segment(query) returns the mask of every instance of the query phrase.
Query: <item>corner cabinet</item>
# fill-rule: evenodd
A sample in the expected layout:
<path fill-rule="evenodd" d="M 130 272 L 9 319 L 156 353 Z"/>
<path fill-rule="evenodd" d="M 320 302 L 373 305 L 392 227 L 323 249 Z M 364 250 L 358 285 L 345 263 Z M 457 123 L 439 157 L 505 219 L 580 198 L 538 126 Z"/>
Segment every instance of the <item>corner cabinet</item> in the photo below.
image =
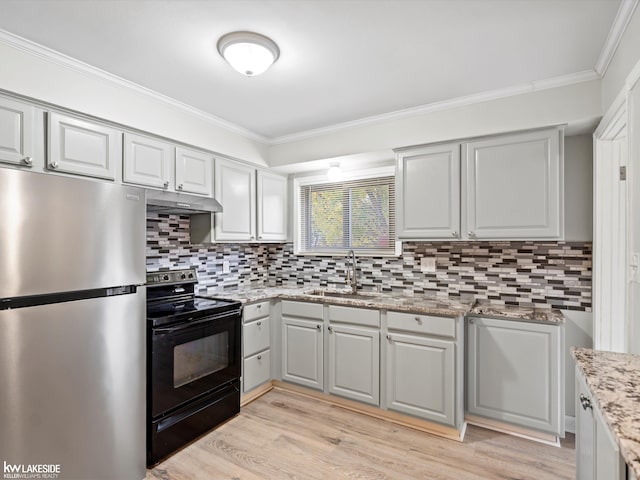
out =
<path fill-rule="evenodd" d="M 53 112 L 49 112 L 48 117 L 48 158 L 47 169 L 59 172 L 112 180 L 116 178 L 117 167 L 122 159 L 122 132 L 108 126 Z"/>
<path fill-rule="evenodd" d="M 319 304 L 291 301 L 282 301 L 282 379 L 290 382 L 320 390 L 324 388 L 324 373 L 323 306 Z"/>
<path fill-rule="evenodd" d="M 470 316 L 467 321 L 467 411 L 471 414 L 557 436 L 564 437 L 564 367 L 562 351 L 564 343 L 564 325 L 533 323 L 516 320 L 489 318 Z"/>
<path fill-rule="evenodd" d="M 462 157 L 464 162 L 462 184 L 465 231 L 469 238 L 485 239 L 562 238 L 563 200 L 562 193 L 563 173 L 559 131 L 554 129 L 483 139 L 462 144 Z"/>
<path fill-rule="evenodd" d="M 0 162 L 29 167 L 33 166 L 33 159 L 35 151 L 35 110 L 33 106 L 7 98 L 0 98 Z"/>
<path fill-rule="evenodd" d="M 402 149 L 396 151 L 396 188 L 397 194 L 396 211 L 398 238 L 402 240 L 438 239 L 443 240 L 458 239 L 467 240 L 562 239 L 564 231 L 563 129 L 552 128 L 521 133 L 516 133 L 459 142 Z"/>
<path fill-rule="evenodd" d="M 431 146 L 399 152 L 397 158 L 396 183 L 396 193 L 398 200 L 396 214 L 398 239 L 425 238 L 458 238 L 460 230 L 460 147 L 458 143 Z"/>
<path fill-rule="evenodd" d="M 215 241 L 255 241 L 256 237 L 256 195 L 255 168 L 248 165 L 222 159 L 216 159 L 215 166 L 215 185 L 216 199 L 223 205 L 223 212 L 215 213 Z"/>

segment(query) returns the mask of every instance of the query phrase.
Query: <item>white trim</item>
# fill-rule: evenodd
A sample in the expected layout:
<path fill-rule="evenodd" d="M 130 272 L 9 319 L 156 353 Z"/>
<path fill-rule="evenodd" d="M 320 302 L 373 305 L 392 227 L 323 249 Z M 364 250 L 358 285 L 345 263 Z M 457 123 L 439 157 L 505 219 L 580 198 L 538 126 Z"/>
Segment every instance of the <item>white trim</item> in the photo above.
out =
<path fill-rule="evenodd" d="M 34 56 L 83 74 L 95 77 L 110 84 L 129 89 L 137 93 L 144 95 L 193 115 L 209 123 L 241 135 L 249 139 L 265 144 L 269 144 L 269 139 L 238 125 L 165 95 L 91 65 L 69 56 L 4 30 L 0 29 L 0 44 L 4 44 Z"/>
<path fill-rule="evenodd" d="M 632 68 L 625 81 L 626 89 L 628 91 L 632 90 L 637 82 L 640 81 L 640 61 L 638 61 L 633 68 Z"/>
<path fill-rule="evenodd" d="M 347 171 L 343 172 L 343 179 L 340 181 L 346 181 L 391 176 L 395 176 L 395 166 L 393 165 L 364 169 L 353 171 Z M 339 182 L 331 182 L 327 177 L 326 173 L 317 172 L 317 174 L 298 177 L 294 177 L 294 186 L 300 187 L 298 186 L 313 185 L 331 183 L 341 183 Z"/>
<path fill-rule="evenodd" d="M 612 127 L 619 119 L 622 115 L 626 114 L 626 89 L 622 88 L 605 113 L 593 134 L 594 140 L 599 139 L 603 139 L 607 137 Z"/>
<path fill-rule="evenodd" d="M 622 37 L 637 5 L 640 0 L 622 0 L 615 18 L 594 68 L 594 69 L 600 76 L 604 76 Z"/>
<path fill-rule="evenodd" d="M 493 90 L 414 107 L 328 126 L 276 137 L 269 140 L 270 146 L 324 135 L 351 128 L 380 123 L 391 120 L 410 117 L 447 109 L 465 106 L 508 97 L 528 93 L 600 79 L 600 75 L 594 70 L 586 70 L 581 72 L 535 81 L 501 89 Z"/>
<path fill-rule="evenodd" d="M 565 415 L 565 432 L 576 434 L 576 420 L 575 416 L 573 416 Z"/>

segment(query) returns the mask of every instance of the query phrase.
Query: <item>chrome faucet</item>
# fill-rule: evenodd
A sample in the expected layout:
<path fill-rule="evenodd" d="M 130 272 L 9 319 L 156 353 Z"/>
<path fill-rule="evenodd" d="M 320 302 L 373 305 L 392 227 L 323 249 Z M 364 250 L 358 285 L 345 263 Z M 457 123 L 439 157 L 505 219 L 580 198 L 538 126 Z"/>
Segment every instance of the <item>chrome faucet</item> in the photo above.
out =
<path fill-rule="evenodd" d="M 354 250 L 349 250 L 347 254 L 347 259 L 351 256 L 351 268 L 347 270 L 347 284 L 350 284 L 351 288 L 353 294 L 356 294 L 358 285 L 357 280 L 357 265 L 356 258 Z"/>

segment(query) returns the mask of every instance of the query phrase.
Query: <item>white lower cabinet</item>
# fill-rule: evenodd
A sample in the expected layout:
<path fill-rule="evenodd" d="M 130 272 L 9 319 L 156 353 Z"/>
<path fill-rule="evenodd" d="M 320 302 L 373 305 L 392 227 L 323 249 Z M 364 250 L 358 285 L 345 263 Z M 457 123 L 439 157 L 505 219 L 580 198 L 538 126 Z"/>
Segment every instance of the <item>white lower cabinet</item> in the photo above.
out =
<path fill-rule="evenodd" d="M 309 304 L 302 302 L 282 301 L 282 379 L 297 384 L 317 389 L 323 390 L 324 385 L 323 314 L 323 307 L 319 304 Z"/>
<path fill-rule="evenodd" d="M 386 362 L 386 386 L 387 408 L 453 426 L 455 425 L 455 342 L 426 337 L 395 333 L 389 333 L 387 337 Z"/>
<path fill-rule="evenodd" d="M 379 407 L 380 399 L 380 374 L 379 370 L 380 358 L 380 335 L 378 330 L 363 327 L 337 324 L 331 324 L 328 328 L 329 350 L 328 369 L 329 393 L 338 395 L 374 405 Z"/>
<path fill-rule="evenodd" d="M 580 371 L 577 367 L 576 370 L 576 480 L 625 480 L 627 476 L 627 468 L 611 432 L 597 407 L 593 401 L 589 390 Z"/>
<path fill-rule="evenodd" d="M 564 343 L 564 325 L 534 323 L 512 320 L 478 317 L 470 317 L 468 321 L 467 338 L 467 410 L 471 414 L 559 436 L 564 436 L 564 397 L 563 393 L 564 368 L 562 350 Z"/>
<path fill-rule="evenodd" d="M 271 380 L 272 375 L 271 368 L 271 334 L 270 301 L 264 301 L 247 305 L 243 309 L 243 333 L 242 337 L 243 347 L 243 362 L 242 366 L 243 394 Z"/>

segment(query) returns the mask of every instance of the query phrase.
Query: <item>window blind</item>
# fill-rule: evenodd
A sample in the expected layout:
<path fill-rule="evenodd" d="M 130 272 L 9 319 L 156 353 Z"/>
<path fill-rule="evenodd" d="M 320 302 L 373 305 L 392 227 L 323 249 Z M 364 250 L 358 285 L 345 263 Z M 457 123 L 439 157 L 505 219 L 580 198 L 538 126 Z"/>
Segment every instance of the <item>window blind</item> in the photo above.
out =
<path fill-rule="evenodd" d="M 395 184 L 393 175 L 342 182 L 305 185 L 299 187 L 300 217 L 298 222 L 300 230 L 300 244 L 298 250 L 302 252 L 316 252 L 320 253 L 341 252 L 351 249 L 364 253 L 375 254 L 387 254 L 395 252 Z"/>

